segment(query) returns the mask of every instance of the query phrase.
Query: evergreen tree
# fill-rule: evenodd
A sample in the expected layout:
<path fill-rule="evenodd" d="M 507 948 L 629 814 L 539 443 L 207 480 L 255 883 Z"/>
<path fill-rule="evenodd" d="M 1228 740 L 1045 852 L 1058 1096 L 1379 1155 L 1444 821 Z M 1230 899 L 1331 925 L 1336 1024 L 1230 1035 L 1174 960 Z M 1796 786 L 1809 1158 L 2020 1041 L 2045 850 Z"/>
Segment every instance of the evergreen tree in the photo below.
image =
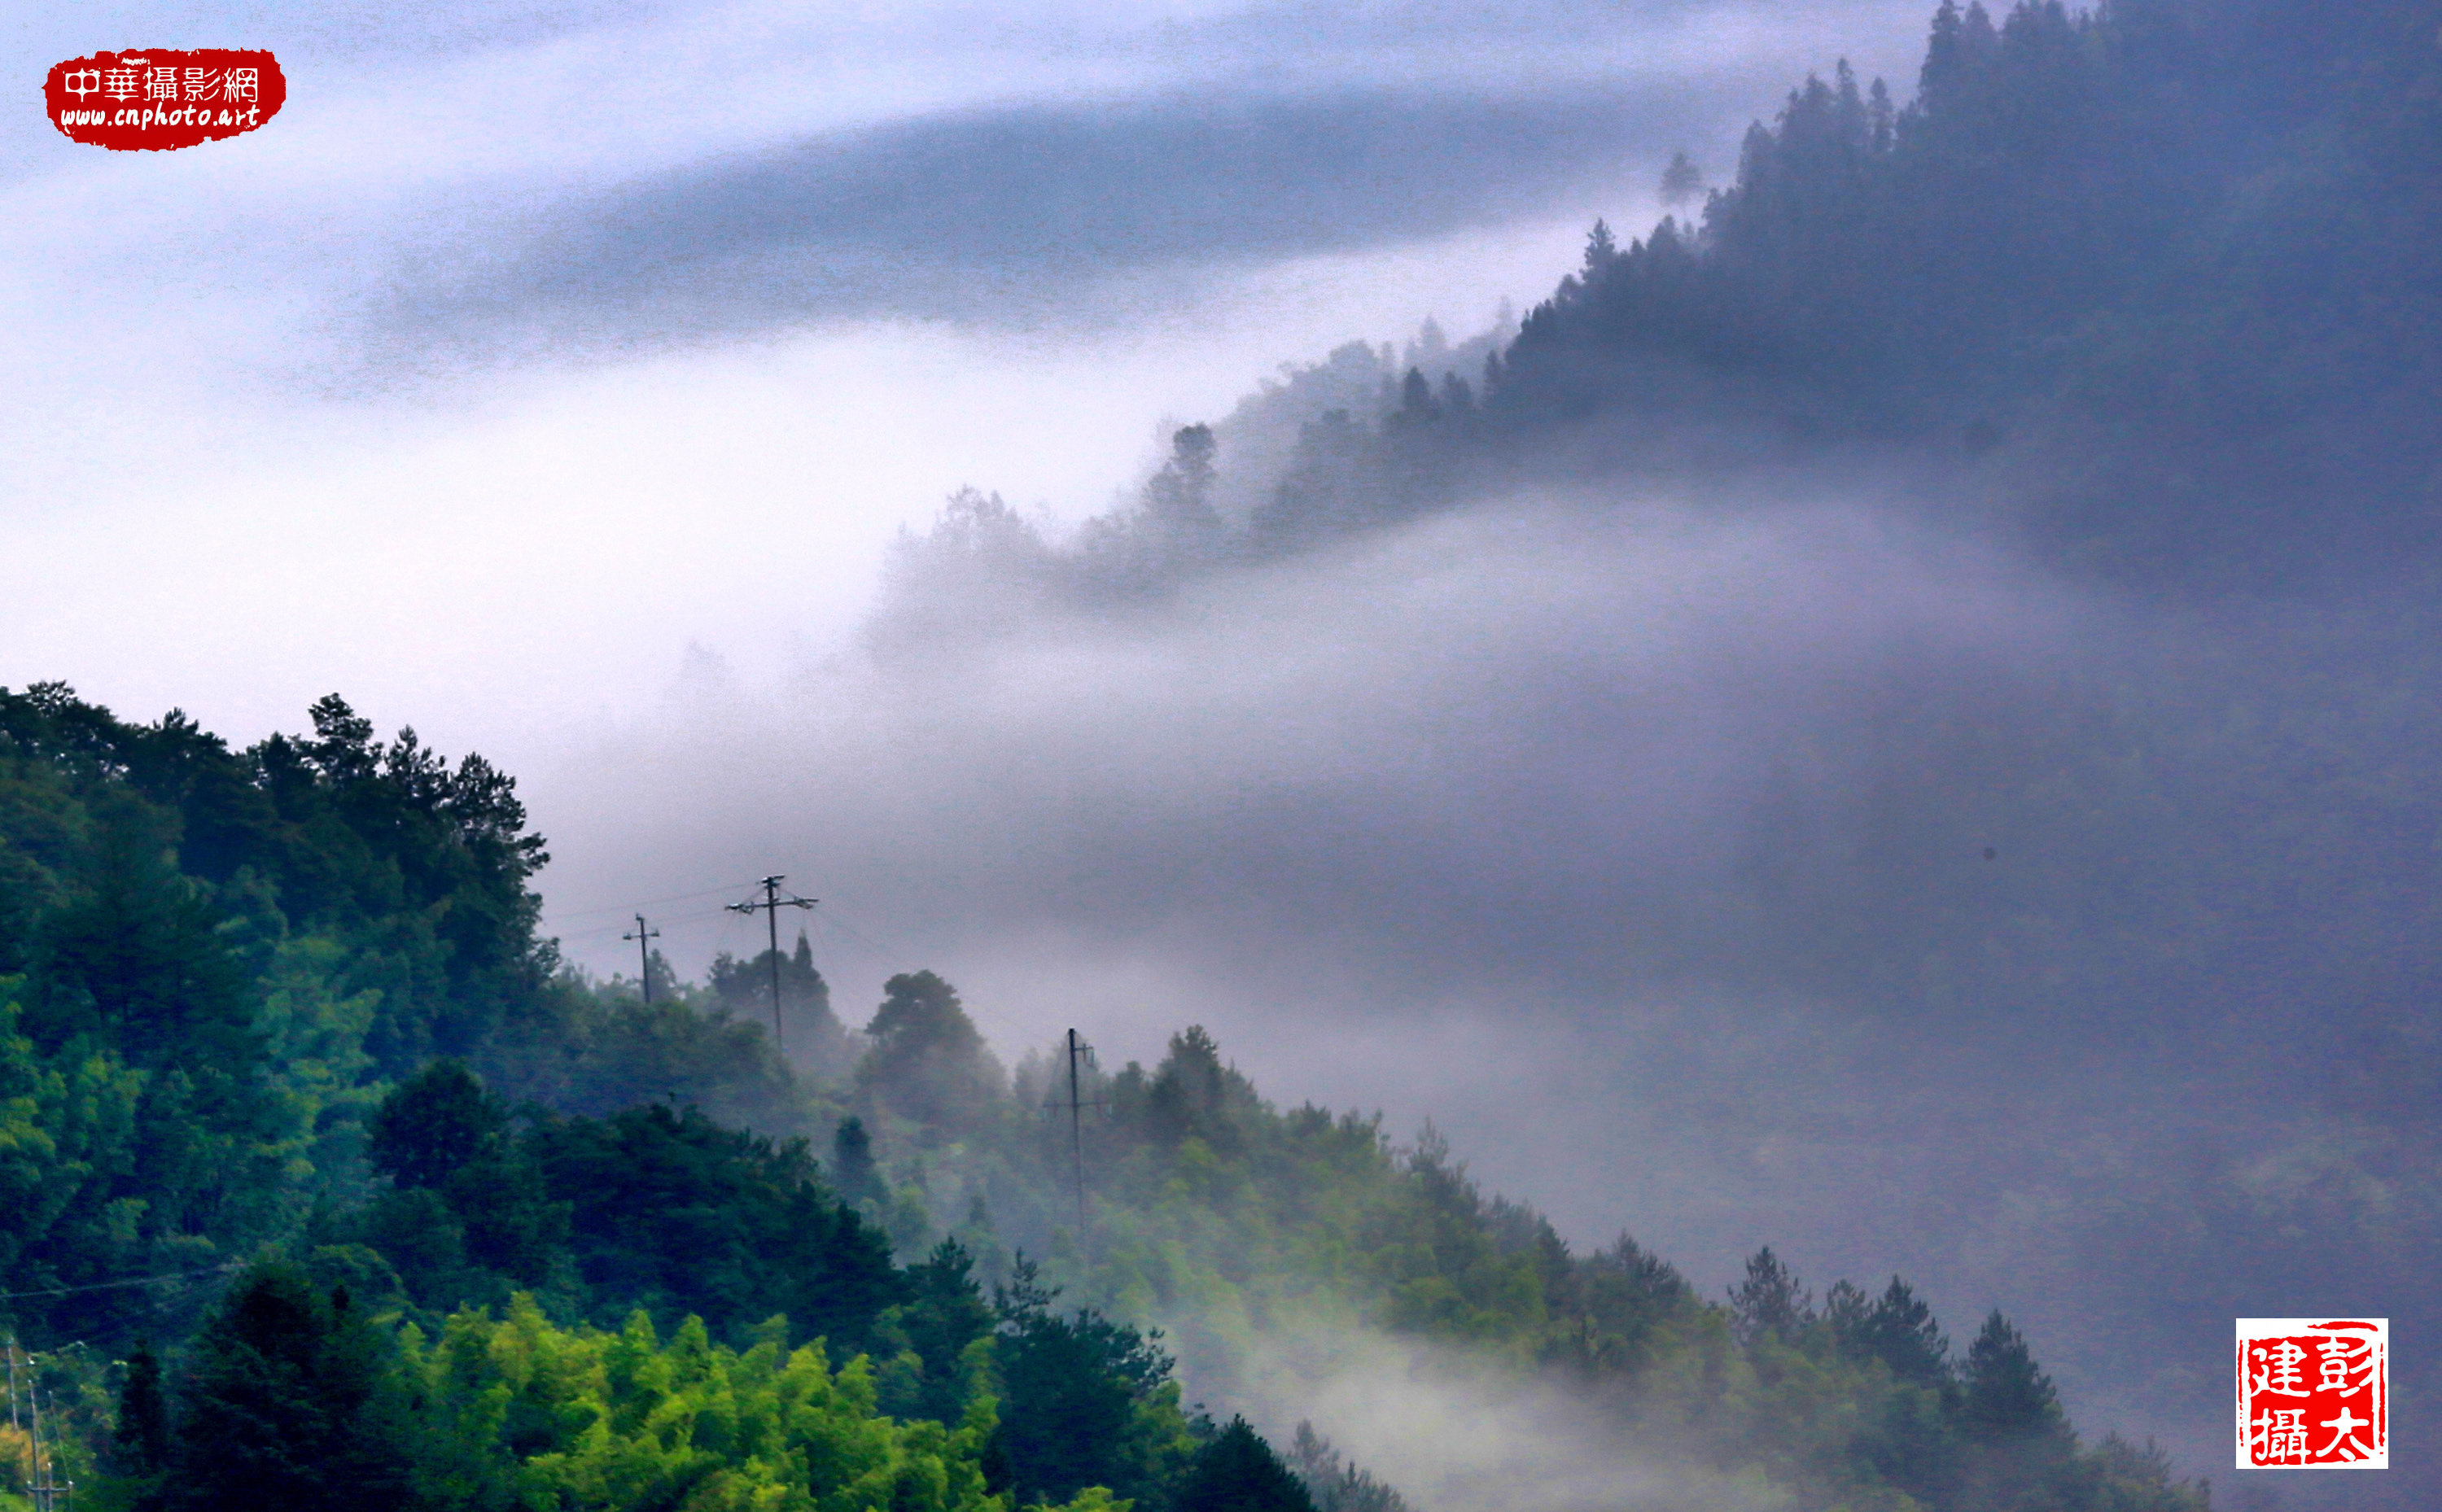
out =
<path fill-rule="evenodd" d="M 1930 1388 L 1941 1387 L 1950 1381 L 1949 1345 L 1929 1307 L 1895 1274 L 1884 1293 L 1865 1315 L 1856 1338 L 1867 1355 L 1883 1360 L 1899 1379 Z"/>
<path fill-rule="evenodd" d="M 895 1416 L 957 1423 L 966 1407 L 972 1347 L 992 1334 L 997 1321 L 973 1277 L 973 1256 L 954 1239 L 943 1239 L 921 1263 L 905 1269 L 911 1299 L 886 1315 L 884 1329 L 903 1341 L 907 1353 L 915 1357 L 918 1373 L 914 1382 L 891 1407 Z"/>
<path fill-rule="evenodd" d="M 872 1046 L 856 1072 L 859 1085 L 870 1096 L 909 1118 L 953 1129 L 970 1124 L 1000 1088 L 1001 1074 L 951 984 L 928 970 L 891 976 L 884 985 L 885 997 L 866 1030 Z"/>
<path fill-rule="evenodd" d="M 1193 1025 L 1170 1038 L 1167 1054 L 1156 1072 L 1146 1101 L 1145 1119 L 1156 1137 L 1174 1145 L 1193 1135 L 1216 1149 L 1230 1151 L 1239 1147 L 1239 1131 L 1233 1116 L 1233 1104 L 1253 1100 L 1245 1079 L 1222 1062 L 1216 1040 L 1200 1025 Z"/>
<path fill-rule="evenodd" d="M 149 1492 L 151 1482 L 167 1468 L 172 1446 L 169 1402 L 164 1388 L 162 1367 L 148 1339 L 139 1339 L 128 1361 L 118 1395 L 117 1415 L 111 1437 L 111 1466 L 115 1473 L 139 1483 Z"/>
<path fill-rule="evenodd" d="M 1591 285 L 1610 269 L 1620 254 L 1614 236 L 1605 220 L 1598 218 L 1589 235 L 1582 261 L 1582 277 Z"/>
<path fill-rule="evenodd" d="M 1173 1467 L 1177 1430 L 1175 1388 L 1167 1385 L 1173 1363 L 1157 1340 L 1083 1307 L 1065 1317 L 1052 1307 L 1059 1291 L 1040 1284 L 1034 1266 L 1020 1257 L 1007 1284 L 993 1287 L 1000 1330 L 993 1354 L 1004 1403 L 1002 1444 L 1022 1503 L 1066 1499 L 1088 1486 L 1104 1486 L 1120 1497 L 1139 1498 L 1158 1491 Z"/>
<path fill-rule="evenodd" d="M 462 1168 L 481 1159 L 497 1158 L 505 1146 L 508 1123 L 507 1110 L 465 1066 L 453 1061 L 434 1062 L 386 1095 L 372 1121 L 368 1153 L 374 1170 L 403 1188 L 440 1188 Z"/>
<path fill-rule="evenodd" d="M 1285 1463 L 1298 1475 L 1318 1512 L 1412 1512 L 1409 1504 L 1397 1490 L 1355 1465 L 1345 1463 L 1328 1439 L 1316 1432 L 1310 1421 L 1300 1421 Z"/>
<path fill-rule="evenodd" d="M 1658 190 L 1659 197 L 1664 205 L 1674 209 L 1685 208 L 1700 199 L 1704 189 L 1703 173 L 1686 152 L 1677 151 L 1662 174 Z"/>
<path fill-rule="evenodd" d="M 1792 1343 L 1813 1316 L 1812 1294 L 1802 1289 L 1797 1279 L 1766 1245 L 1746 1262 L 1746 1278 L 1729 1291 L 1734 1332 L 1740 1342 L 1751 1345 L 1767 1337 Z"/>
<path fill-rule="evenodd" d="M 862 1119 L 852 1115 L 840 1120 L 834 1133 L 831 1183 L 843 1200 L 852 1205 L 883 1200 L 887 1194 L 873 1152 L 873 1140 Z"/>
<path fill-rule="evenodd" d="M 416 1506 L 395 1406 L 385 1394 L 385 1341 L 352 1307 L 344 1289 L 324 1297 L 294 1267 L 269 1264 L 246 1272 L 234 1283 L 221 1310 L 199 1335 L 188 1368 L 159 1504 L 167 1512 L 256 1512 L 264 1507 L 309 1507 L 336 1512 L 407 1512 Z"/>
<path fill-rule="evenodd" d="M 2067 1430 L 2052 1383 L 2036 1366 L 2025 1339 L 1996 1308 L 1991 1313 L 1968 1352 L 1963 1376 L 1961 1416 L 1970 1432 L 1982 1439 L 1999 1441 L 2032 1439 L 2061 1434 Z"/>
<path fill-rule="evenodd" d="M 1185 1483 L 1174 1502 L 1175 1512 L 1317 1512 L 1304 1484 L 1287 1467 L 1242 1416 L 1234 1416 L 1217 1437 L 1198 1452 Z"/>
<path fill-rule="evenodd" d="M 583 1118 L 539 1123 L 523 1141 L 551 1202 L 568 1205 L 569 1261 L 597 1300 L 595 1316 L 609 1323 L 642 1306 L 672 1325 L 693 1313 L 722 1337 L 738 1337 L 782 1312 L 798 1339 L 824 1337 L 842 1354 L 866 1347 L 883 1312 L 908 1299 L 907 1280 L 891 1264 L 886 1240 L 821 1184 L 805 1140 L 781 1142 L 716 1124 L 697 1109 L 652 1105 L 597 1120 Z"/>

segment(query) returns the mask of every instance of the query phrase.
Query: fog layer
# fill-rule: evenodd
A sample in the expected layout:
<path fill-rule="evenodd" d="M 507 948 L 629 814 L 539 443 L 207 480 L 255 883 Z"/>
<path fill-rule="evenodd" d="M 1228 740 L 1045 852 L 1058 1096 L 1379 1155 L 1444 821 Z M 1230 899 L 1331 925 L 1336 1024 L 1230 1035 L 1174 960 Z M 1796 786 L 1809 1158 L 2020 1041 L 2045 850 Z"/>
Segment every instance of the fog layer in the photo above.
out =
<path fill-rule="evenodd" d="M 2026 1326 L 2083 1426 L 2163 1434 L 2195 1467 L 2217 1459 L 2222 1333 L 2305 1287 L 2405 1319 L 2436 1213 L 2420 1092 L 2436 1050 L 2414 1006 L 2429 988 L 2431 794 L 2413 755 L 2433 733 L 2414 598 L 2173 612 L 2054 580 L 1934 524 L 1943 501 L 1858 483 L 1846 501 L 1777 502 L 1761 481 L 1694 501 L 1604 491 L 1506 501 L 1084 620 L 1053 614 L 884 657 L 845 652 L 777 690 L 738 683 L 702 655 L 650 720 L 621 725 L 534 789 L 569 871 L 644 898 L 777 869 L 826 903 L 813 938 L 847 1017 L 885 973 L 927 964 L 952 976 L 1010 1051 L 1075 1023 L 1116 1062 L 1200 1019 L 1270 1095 L 1435 1117 L 1490 1186 L 1543 1206 L 1580 1242 L 1626 1229 L 1713 1287 L 1767 1242 L 1816 1284 L 1902 1273 L 1927 1286 L 1956 1335 L 1996 1303 Z M 684 902 L 666 908 L 673 958 L 743 946 Z M 564 896 L 571 950 L 610 967 L 616 952 Z"/>

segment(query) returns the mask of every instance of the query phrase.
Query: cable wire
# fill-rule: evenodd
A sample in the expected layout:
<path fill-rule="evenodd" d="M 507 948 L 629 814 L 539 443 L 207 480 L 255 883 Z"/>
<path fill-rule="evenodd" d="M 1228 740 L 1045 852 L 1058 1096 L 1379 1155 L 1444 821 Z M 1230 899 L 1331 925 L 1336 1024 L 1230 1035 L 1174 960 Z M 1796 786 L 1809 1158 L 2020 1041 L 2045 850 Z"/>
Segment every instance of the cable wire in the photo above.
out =
<path fill-rule="evenodd" d="M 224 1274 L 242 1268 L 246 1262 L 231 1262 L 215 1267 L 155 1276 L 46 1289 L 0 1292 L 0 1301 L 28 1298 L 60 1296 L 109 1289 L 154 1284 L 200 1276 Z"/>

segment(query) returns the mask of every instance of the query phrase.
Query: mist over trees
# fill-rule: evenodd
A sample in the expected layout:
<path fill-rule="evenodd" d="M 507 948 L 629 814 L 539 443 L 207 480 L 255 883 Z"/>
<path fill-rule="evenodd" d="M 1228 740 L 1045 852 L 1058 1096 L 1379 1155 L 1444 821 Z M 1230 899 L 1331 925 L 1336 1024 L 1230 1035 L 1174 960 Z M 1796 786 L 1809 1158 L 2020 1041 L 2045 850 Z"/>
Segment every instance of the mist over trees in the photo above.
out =
<path fill-rule="evenodd" d="M 0 1310 L 47 1406 L 51 1455 L 109 1504 L 145 1511 L 282 1503 L 416 1508 L 813 1506 L 836 1512 L 1433 1512 L 1420 1465 L 1346 1458 L 1295 1397 L 1381 1339 L 1413 1354 L 1356 1388 L 1381 1418 L 1439 1411 L 1401 1393 L 1453 1358 L 1486 1391 L 1582 1413 L 1534 1448 L 1634 1476 L 1631 1504 L 2186 1512 L 2210 1501 L 2160 1450 L 2069 1419 L 2033 1328 L 1981 1304 L 1948 1327 L 1908 1279 L 1813 1285 L 1769 1246 L 1717 1297 L 1630 1235 L 1581 1248 L 1527 1203 L 1485 1193 L 1432 1126 L 1401 1144 L 1375 1114 L 1272 1104 L 1201 1026 L 1179 1027 L 1152 1065 L 1091 1066 L 1059 1120 L 1065 1057 L 996 1058 L 953 982 L 911 960 L 853 1011 L 805 939 L 683 978 L 648 953 L 640 984 L 574 971 L 539 928 L 544 848 L 505 773 L 375 729 L 337 695 L 308 711 L 312 731 L 234 749 L 178 712 L 138 725 L 47 683 L 0 696 Z M 1959 8 L 1944 0 L 1910 98 L 1841 66 L 1795 89 L 1716 191 L 1684 154 L 1662 172 L 1674 216 L 1627 240 L 1597 221 L 1580 265 L 1511 331 L 1341 349 L 1211 424 L 1182 425 L 1134 501 L 1064 538 L 975 489 L 901 546 L 869 644 L 886 665 L 954 661 L 984 639 L 1085 611 L 1112 615 L 1521 487 L 1873 465 L 1914 505 L 2002 533 L 2051 571 L 2181 609 L 2379 574 L 2362 624 L 2070 669 L 2028 707 L 1890 694 L 1862 743 L 1870 792 L 1828 815 L 1794 775 L 1769 792 L 1739 873 L 1768 937 L 1704 936 L 1662 966 L 1804 991 L 1936 1039 L 1960 1004 L 2011 1022 L 2009 1045 L 2089 1044 L 2096 1085 L 2177 1077 L 2237 1102 L 2281 1091 L 2289 1160 L 2115 1169 L 2112 1200 L 2060 1218 L 2046 1241 L 2102 1253 L 2156 1344 L 2176 1307 L 2222 1309 L 2238 1279 L 2414 1282 L 2442 1237 L 2434 1168 L 2433 639 L 2437 82 L 2431 6 L 2210 0 Z M 2324 1004 L 2331 1049 L 2311 1087 L 2287 1087 L 2298 1002 Z M 2303 1211 L 2328 1244 L 2304 1262 L 2272 1220 Z M 25 1496 L 14 1453 L 0 1453 L 0 1500 Z"/>
<path fill-rule="evenodd" d="M 886 664 L 984 662 L 998 645 L 1064 647 L 1173 616 L 1336 585 L 1324 563 L 1436 517 L 1480 516 L 1471 545 L 1535 528 L 1515 497 L 1611 517 L 1674 508 L 1736 529 L 1831 501 L 1918 538 L 1970 543 L 2058 588 L 2093 626 L 1982 682 L 1926 659 L 1854 683 L 1838 716 L 1752 735 L 1759 792 L 1738 816 L 1729 877 L 1687 906 L 1595 841 L 1569 861 L 1605 875 L 1623 948 L 1564 938 L 1555 992 L 1718 983 L 1726 995 L 1824 1002 L 1919 1075 L 2030 1067 L 2024 1110 L 2049 1221 L 2030 1227 L 2063 1291 L 2107 1302 L 2112 1346 L 2083 1360 L 2087 1380 L 2158 1357 L 2303 1278 L 2422 1305 L 2414 1274 L 2442 1242 L 2433 1113 L 2436 786 L 2423 753 L 2437 736 L 2434 511 L 2442 134 L 2432 8 L 2389 2 L 2335 12 L 2287 0 L 2135 0 L 2082 10 L 2048 4 L 1939 7 L 1917 77 L 1875 82 L 1834 64 L 1752 128 L 1713 191 L 1642 230 L 1596 222 L 1579 265 L 1511 330 L 1453 347 L 1436 332 L 1401 352 L 1353 342 L 1211 422 L 1217 533 L 1169 554 L 1150 492 L 1073 535 L 975 491 L 902 545 L 872 644 Z M 1617 736 L 1556 748 L 1636 786 L 1639 732 L 1623 713 Z M 1965 1159 L 1946 1197 L 1981 1200 L 1991 1173 Z"/>
<path fill-rule="evenodd" d="M 931 537 L 906 542 L 900 573 L 910 588 L 979 560 L 1082 602 L 1103 602 L 1226 563 L 1259 561 L 1511 488 L 1561 481 L 1684 478 L 1867 453 L 1915 474 L 1953 518 L 1993 516 L 2068 566 L 2142 584 L 2272 585 L 2336 559 L 2362 569 L 2404 553 L 2430 563 L 2442 325 L 2434 197 L 2436 60 L 2429 7 L 2395 0 L 2332 12 L 2301 0 L 2125 0 L 2075 12 L 2054 0 L 2026 0 L 1996 12 L 1944 0 L 1911 96 L 1839 66 L 1806 82 L 1745 136 L 1733 176 L 1696 209 L 1626 240 L 1597 222 L 1580 265 L 1508 336 L 1445 348 L 1436 330 L 1394 366 L 1360 345 L 1292 378 L 1319 393 L 1286 458 L 1254 427 L 1245 462 L 1194 426 L 1195 494 L 1246 501 L 1223 520 L 1177 516 L 1182 449 L 1134 506 L 1099 519 L 1058 550 L 1022 521 L 962 496 Z M 1665 172 L 1664 198 L 1690 205 L 1702 172 L 1682 153 Z"/>
<path fill-rule="evenodd" d="M 651 1036 L 674 1086 L 599 1115 L 630 1075 L 620 1059 L 574 1058 L 514 1102 L 473 1066 L 533 1057 L 532 1026 L 576 1026 L 615 1044 L 644 1003 L 554 967 L 520 887 L 540 849 L 488 766 L 423 756 L 408 736 L 381 747 L 337 699 L 315 706 L 330 748 L 301 774 L 277 765 L 285 737 L 234 755 L 175 718 L 133 727 L 53 686 L 6 698 L 8 784 L 0 823 L 34 949 L 6 986 L 8 1321 L 51 1393 L 51 1454 L 124 1505 L 232 1507 L 270 1495 L 371 1506 L 728 1505 L 787 1485 L 847 1507 L 878 1485 L 898 1508 L 1046 1505 L 1404 1512 L 1407 1496 L 1300 1423 L 1282 1455 L 1240 1413 L 1225 1421 L 1182 1398 L 1177 1361 L 1226 1400 L 1251 1391 L 1253 1359 L 1275 1330 L 1368 1331 L 1483 1352 L 1519 1382 L 1571 1381 L 1685 1488 L 1750 1476 L 1812 1495 L 1903 1489 L 1930 1507 L 2010 1506 L 2035 1475 L 2058 1506 L 2200 1506 L 2158 1456 L 2076 1438 L 2023 1338 L 1996 1312 L 1959 1363 L 1900 1280 L 1873 1303 L 1844 1282 L 1822 1309 L 1768 1249 L 1727 1303 L 1709 1303 L 1631 1240 L 1580 1256 L 1533 1209 L 1483 1194 L 1438 1134 L 1397 1147 L 1374 1117 L 1272 1107 L 1200 1026 L 1174 1033 L 1158 1065 L 1087 1066 L 1074 1129 L 1048 1116 L 1053 1065 L 1039 1054 L 1005 1073 L 948 980 L 920 969 L 886 980 L 851 1074 L 800 1078 L 714 993 L 681 981 L 662 1010 L 705 1030 Z M 509 892 L 498 967 L 466 979 L 502 984 L 487 1018 L 448 1018 L 468 1057 L 375 1055 L 379 989 L 343 990 L 386 958 L 382 915 L 282 912 L 278 879 L 305 875 L 343 899 L 350 865 Z M 260 834 L 291 813 L 332 822 L 230 864 L 225 794 L 269 788 L 288 774 L 287 808 L 257 811 Z M 398 822 L 417 792 L 442 816 L 471 768 L 486 817 L 473 856 L 466 829 Z M 760 1131 L 717 1121 L 702 1102 L 761 1108 Z M 311 943 L 317 990 L 303 1002 L 288 952 Z M 344 780 L 362 830 L 322 807 Z M 222 875 L 186 871 L 191 834 Z M 1800 1399 L 1847 1402 L 1832 1428 Z"/>

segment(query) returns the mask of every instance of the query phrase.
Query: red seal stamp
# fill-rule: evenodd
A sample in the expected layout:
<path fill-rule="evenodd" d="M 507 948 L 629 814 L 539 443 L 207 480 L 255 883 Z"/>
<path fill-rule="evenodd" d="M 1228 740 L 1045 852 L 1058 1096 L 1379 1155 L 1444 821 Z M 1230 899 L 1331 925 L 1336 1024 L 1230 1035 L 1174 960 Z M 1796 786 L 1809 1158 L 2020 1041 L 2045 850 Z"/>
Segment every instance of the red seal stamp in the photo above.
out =
<path fill-rule="evenodd" d="M 2237 1468 L 2385 1468 L 2388 1464 L 2388 1320 L 2331 1318 L 2321 1320 L 2237 1320 Z"/>
<path fill-rule="evenodd" d="M 285 99 L 285 80 L 271 51 L 237 49 L 141 49 L 97 53 L 52 66 L 44 84 L 45 106 L 54 126 L 73 140 L 118 150 L 173 150 L 254 131 L 277 114 Z"/>

